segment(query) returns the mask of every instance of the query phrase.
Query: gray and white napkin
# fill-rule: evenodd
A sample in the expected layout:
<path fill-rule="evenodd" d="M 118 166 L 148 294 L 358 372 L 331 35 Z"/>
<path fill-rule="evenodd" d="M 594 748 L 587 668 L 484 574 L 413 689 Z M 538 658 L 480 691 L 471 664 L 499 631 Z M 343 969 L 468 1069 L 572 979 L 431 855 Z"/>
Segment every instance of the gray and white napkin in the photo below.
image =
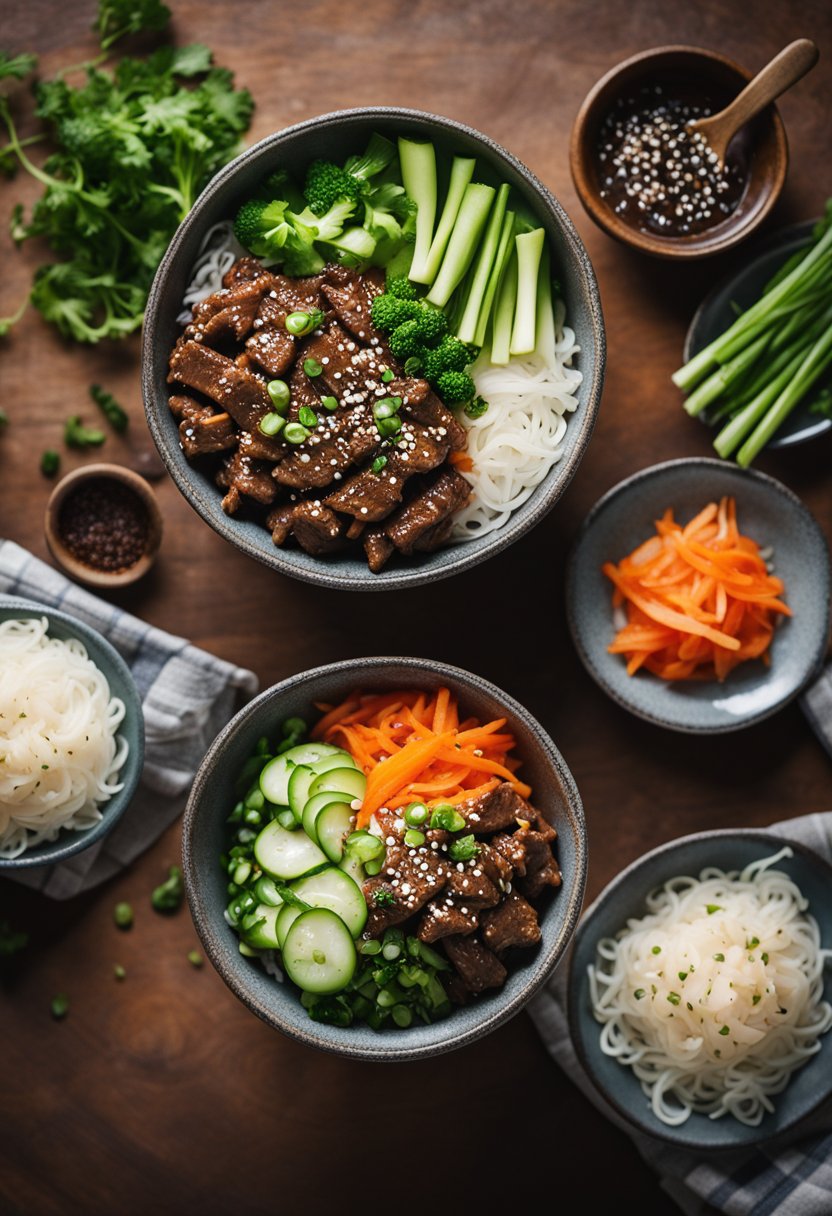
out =
<path fill-rule="evenodd" d="M 780 1147 L 761 1148 L 707 1158 L 677 1149 L 645 1134 L 635 1133 L 604 1100 L 586 1075 L 573 1047 L 567 1015 L 566 988 L 568 963 L 565 959 L 546 988 L 533 1001 L 528 1008 L 545 1045 L 559 1066 L 605 1116 L 630 1136 L 643 1158 L 659 1175 L 661 1186 L 687 1216 L 696 1216 L 713 1209 L 732 1216 L 828 1216 L 832 1213 L 832 1102 L 827 1102 L 801 1129 L 800 1138 Z M 832 812 L 811 815 L 772 825 L 771 831 L 803 843 L 828 860 L 832 860 Z M 824 720 L 832 724 L 832 714 Z"/>
<path fill-rule="evenodd" d="M 67 899 L 112 877 L 148 848 L 182 812 L 197 768 L 214 737 L 233 715 L 240 700 L 247 699 L 258 690 L 255 674 L 219 659 L 181 639 L 153 627 L 75 585 L 57 571 L 11 541 L 0 539 L 0 593 L 37 601 L 58 608 L 94 627 L 118 650 L 130 668 L 143 702 L 146 741 L 144 766 L 140 784 L 129 807 L 113 830 L 101 842 L 57 865 L 14 871 L 7 876 L 57 899 Z"/>

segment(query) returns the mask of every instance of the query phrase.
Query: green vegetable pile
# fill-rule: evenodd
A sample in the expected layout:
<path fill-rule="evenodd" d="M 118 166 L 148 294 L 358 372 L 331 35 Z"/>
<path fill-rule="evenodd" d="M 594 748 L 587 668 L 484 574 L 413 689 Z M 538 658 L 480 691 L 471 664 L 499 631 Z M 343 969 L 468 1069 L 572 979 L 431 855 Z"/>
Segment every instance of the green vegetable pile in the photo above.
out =
<path fill-rule="evenodd" d="M 672 376 L 676 385 L 688 393 L 684 409 L 693 416 L 704 413 L 710 423 L 724 422 L 713 444 L 722 458 L 733 456 L 741 467 L 749 466 L 800 402 L 808 399 L 832 364 L 832 200 L 828 201 L 823 219 L 816 225 L 809 244 L 792 255 L 765 287 L 760 297 L 724 332 Z M 809 408 L 832 418 L 832 395 L 827 385 L 817 393 Z"/>
<path fill-rule="evenodd" d="M 232 73 L 212 65 L 212 51 L 200 44 L 181 47 L 163 46 L 145 58 L 123 57 L 106 69 L 102 65 L 110 48 L 121 37 L 144 30 L 163 30 L 171 14 L 158 0 L 102 0 L 95 26 L 103 54 L 83 66 L 84 81 L 76 86 L 66 82 L 73 67 L 34 85 L 35 113 L 47 130 L 27 140 L 20 139 L 15 113 L 19 97 L 0 96 L 0 119 L 8 131 L 8 143 L 0 151 L 0 169 L 23 168 L 44 187 L 27 220 L 20 205 L 13 210 L 12 233 L 16 243 L 40 237 L 59 258 L 38 268 L 29 299 L 64 336 L 86 343 L 123 336 L 140 328 L 151 280 L 173 233 L 210 177 L 239 151 L 241 137 L 249 125 L 254 102 L 246 89 L 235 89 Z M 36 68 L 36 56 L 0 54 L 0 79 L 22 80 Z M 31 161 L 26 146 L 48 138 L 55 148 L 41 167 Z M 26 300 L 14 315 L 0 320 L 0 334 L 7 332 L 25 311 Z"/>

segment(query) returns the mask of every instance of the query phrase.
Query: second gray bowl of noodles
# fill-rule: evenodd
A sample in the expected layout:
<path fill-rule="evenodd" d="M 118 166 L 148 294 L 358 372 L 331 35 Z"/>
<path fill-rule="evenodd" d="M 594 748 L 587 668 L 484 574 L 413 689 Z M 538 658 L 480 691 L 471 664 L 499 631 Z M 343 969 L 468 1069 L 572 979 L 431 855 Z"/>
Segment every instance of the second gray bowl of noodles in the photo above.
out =
<path fill-rule="evenodd" d="M 271 567 L 299 579 L 337 589 L 377 590 L 396 589 L 435 581 L 471 567 L 506 548 L 545 516 L 562 494 L 577 469 L 590 438 L 600 401 L 605 363 L 605 335 L 598 288 L 589 257 L 574 227 L 558 201 L 527 167 L 491 139 L 468 126 L 443 117 L 396 107 L 374 107 L 333 112 L 274 133 L 244 152 L 214 177 L 176 232 L 156 274 L 148 302 L 143 333 L 142 386 L 148 424 L 160 454 L 180 491 L 203 519 L 235 547 Z M 300 174 L 315 158 L 342 159 L 363 149 L 375 131 L 392 138 L 399 134 L 432 141 L 440 151 L 476 157 L 478 181 L 509 183 L 546 232 L 552 259 L 552 273 L 561 285 L 567 321 L 581 350 L 574 363 L 582 375 L 577 406 L 566 427 L 561 456 L 525 502 L 496 531 L 410 559 L 398 556 L 379 574 L 370 573 L 361 553 L 319 558 L 295 548 L 276 548 L 261 522 L 224 515 L 220 493 L 209 474 L 189 463 L 181 450 L 176 422 L 168 407 L 167 360 L 182 327 L 177 319 L 204 239 L 214 224 L 229 219 L 279 166 Z"/>
<path fill-rule="evenodd" d="M 101 817 L 84 828 L 61 827 L 54 838 L 28 846 L 16 857 L 0 856 L 0 873 L 23 868 L 48 866 L 64 861 L 97 843 L 112 830 L 128 807 L 141 777 L 144 754 L 144 723 L 141 698 L 129 668 L 122 657 L 106 639 L 88 624 L 67 613 L 35 601 L 5 595 L 0 597 L 0 624 L 6 621 L 46 618 L 48 622 L 47 636 L 64 641 L 75 638 L 82 643 L 89 658 L 106 680 L 111 696 L 124 704 L 124 715 L 115 732 L 119 746 L 126 746 L 126 755 L 114 780 L 122 787 L 98 805 Z"/>
<path fill-rule="evenodd" d="M 601 1025 L 593 1013 L 588 967 L 595 962 L 599 940 L 615 937 L 631 920 L 646 916 L 648 896 L 665 883 L 681 876 L 699 877 L 701 870 L 713 867 L 723 871 L 740 871 L 750 864 L 776 855 L 787 845 L 794 854 L 769 867 L 787 874 L 808 901 L 807 914 L 817 922 L 822 948 L 832 947 L 832 906 L 829 901 L 832 866 L 817 853 L 785 835 L 750 829 L 706 832 L 680 838 L 651 851 L 623 870 L 585 912 L 574 938 L 568 976 L 568 1012 L 573 1044 L 583 1067 L 596 1089 L 616 1114 L 636 1130 L 690 1151 L 740 1150 L 799 1133 L 807 1118 L 832 1096 L 832 1030 L 819 1035 L 820 1049 L 790 1075 L 782 1091 L 769 1096 L 774 1109 L 755 1126 L 746 1125 L 728 1112 L 715 1120 L 704 1113 L 692 1112 L 684 1122 L 673 1127 L 656 1116 L 633 1068 L 601 1050 Z M 832 976 L 828 962 L 822 974 L 823 989 L 819 1000 L 832 1003 Z M 673 978 L 675 988 L 685 988 Z"/>

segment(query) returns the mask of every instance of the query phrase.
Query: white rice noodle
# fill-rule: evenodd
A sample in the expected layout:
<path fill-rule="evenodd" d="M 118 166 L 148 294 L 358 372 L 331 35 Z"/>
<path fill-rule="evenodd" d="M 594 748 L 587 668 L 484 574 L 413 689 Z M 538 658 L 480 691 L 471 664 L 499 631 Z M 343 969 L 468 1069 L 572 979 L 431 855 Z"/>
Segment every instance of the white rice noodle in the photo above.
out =
<path fill-rule="evenodd" d="M 682 1125 L 694 1111 L 715 1119 L 728 1115 L 751 1127 L 775 1108 L 771 1097 L 783 1090 L 795 1070 L 820 1049 L 820 1038 L 832 1025 L 832 1008 L 823 998 L 823 969 L 832 952 L 822 948 L 817 923 L 806 911 L 808 903 L 792 879 L 772 866 L 792 852 L 786 847 L 779 853 L 730 874 L 714 868 L 703 870 L 698 879 L 679 876 L 651 894 L 646 916 L 630 920 L 616 938 L 600 940 L 589 976 L 593 1013 L 601 1024 L 601 1050 L 632 1068 L 657 1118 L 669 1125 Z"/>
<path fill-rule="evenodd" d="M 48 637 L 48 620 L 44 619 L 7 620 L 0 625 L 0 856 L 11 860 L 42 841 L 55 839 L 61 829 L 85 830 L 103 818 L 99 807 L 123 787 L 116 778 L 128 755 L 128 742 L 116 733 L 126 711 L 123 701 L 111 695 L 106 678 L 77 639 L 60 640 Z"/>
<path fill-rule="evenodd" d="M 487 412 L 474 420 L 461 413 L 460 419 L 467 430 L 467 452 L 473 462 L 473 469 L 464 474 L 474 487 L 471 502 L 456 515 L 450 541 L 458 543 L 483 536 L 502 526 L 519 506 L 524 504 L 560 458 L 568 417 L 577 407 L 577 392 L 583 376 L 571 363 L 579 350 L 573 331 L 564 325 L 565 308 L 561 300 L 555 305 L 555 338 L 547 358 L 538 354 L 513 357 L 506 367 L 492 366 L 485 351 L 471 371 L 478 392 L 488 403 Z"/>
<path fill-rule="evenodd" d="M 177 319 L 183 326 L 192 320 L 192 307 L 222 288 L 222 278 L 233 264 L 248 253 L 235 238 L 232 221 L 221 221 L 211 227 L 205 235 L 192 271 L 191 280 L 183 298 L 183 309 Z"/>

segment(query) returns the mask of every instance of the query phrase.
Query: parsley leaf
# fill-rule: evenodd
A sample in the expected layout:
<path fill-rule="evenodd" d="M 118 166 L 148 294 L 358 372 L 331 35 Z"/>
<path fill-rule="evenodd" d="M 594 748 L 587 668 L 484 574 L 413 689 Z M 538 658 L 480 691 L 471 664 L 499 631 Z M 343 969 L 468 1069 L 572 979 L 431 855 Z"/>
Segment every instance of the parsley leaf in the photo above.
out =
<path fill-rule="evenodd" d="M 119 433 L 123 433 L 128 427 L 129 419 L 126 412 L 112 395 L 104 390 L 99 385 L 95 384 L 90 386 L 89 392 L 92 399 L 101 409 L 110 425 Z"/>
<path fill-rule="evenodd" d="M 105 442 L 106 434 L 101 430 L 84 426 L 80 417 L 76 415 L 66 420 L 64 431 L 64 440 L 67 446 L 81 449 L 91 446 L 99 446 Z"/>
<path fill-rule="evenodd" d="M 11 78 L 21 80 L 37 67 L 37 56 L 29 53 L 23 53 L 13 56 L 4 51 L 0 51 L 0 79 Z"/>
<path fill-rule="evenodd" d="M 102 50 L 107 50 L 122 37 L 144 31 L 158 31 L 166 26 L 171 16 L 171 10 L 159 0 L 101 0 L 98 16 L 92 28 L 98 35 Z"/>

